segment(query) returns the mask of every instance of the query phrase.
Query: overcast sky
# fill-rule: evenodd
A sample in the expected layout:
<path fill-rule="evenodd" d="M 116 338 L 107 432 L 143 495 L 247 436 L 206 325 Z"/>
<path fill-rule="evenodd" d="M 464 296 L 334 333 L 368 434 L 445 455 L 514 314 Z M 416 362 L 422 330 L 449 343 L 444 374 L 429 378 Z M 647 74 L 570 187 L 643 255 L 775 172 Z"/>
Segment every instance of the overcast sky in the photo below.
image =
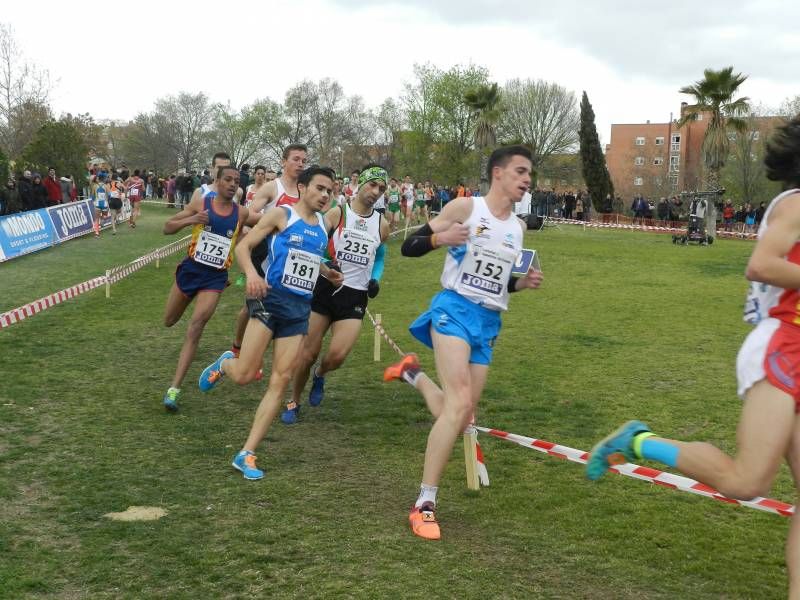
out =
<path fill-rule="evenodd" d="M 430 62 L 442 68 L 470 62 L 488 67 L 493 80 L 502 83 L 511 78 L 539 78 L 559 83 L 579 95 L 585 89 L 593 105 L 601 138 L 608 143 L 611 123 L 666 122 L 686 98 L 676 90 L 702 77 L 703 68 L 731 66 L 750 76 L 741 90 L 755 102 L 776 106 L 787 97 L 800 94 L 800 3 L 793 0 L 635 2 L 631 1 L 419 0 L 360 2 L 353 0 L 313 0 L 214 2 L 206 0 L 178 3 L 141 0 L 135 3 L 113 4 L 40 0 L 34 5 L 19 2 L 3 3 L 0 21 L 12 25 L 18 42 L 28 59 L 49 71 L 56 84 L 51 100 L 56 112 L 88 112 L 96 118 L 127 119 L 152 108 L 155 98 L 180 91 L 203 91 L 212 99 L 239 107 L 265 96 L 281 101 L 287 89 L 300 80 L 330 77 L 339 80 L 348 95 L 361 94 L 368 106 L 377 106 L 387 97 L 400 98 L 405 82 L 411 81 L 413 63 Z"/>

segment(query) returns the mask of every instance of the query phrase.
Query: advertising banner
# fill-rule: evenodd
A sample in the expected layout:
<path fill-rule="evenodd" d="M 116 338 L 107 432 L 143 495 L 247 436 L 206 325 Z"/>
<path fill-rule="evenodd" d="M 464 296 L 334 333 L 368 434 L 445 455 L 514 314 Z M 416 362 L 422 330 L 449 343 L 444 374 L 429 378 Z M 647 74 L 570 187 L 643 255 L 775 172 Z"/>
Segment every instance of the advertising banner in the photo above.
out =
<path fill-rule="evenodd" d="M 51 217 L 55 232 L 60 242 L 69 239 L 92 232 L 93 223 L 93 210 L 90 199 L 89 200 L 54 206 L 47 209 Z"/>
<path fill-rule="evenodd" d="M 0 217 L 0 247 L 3 256 L 2 260 L 6 260 L 53 245 L 58 240 L 49 215 L 46 209 L 33 210 Z"/>

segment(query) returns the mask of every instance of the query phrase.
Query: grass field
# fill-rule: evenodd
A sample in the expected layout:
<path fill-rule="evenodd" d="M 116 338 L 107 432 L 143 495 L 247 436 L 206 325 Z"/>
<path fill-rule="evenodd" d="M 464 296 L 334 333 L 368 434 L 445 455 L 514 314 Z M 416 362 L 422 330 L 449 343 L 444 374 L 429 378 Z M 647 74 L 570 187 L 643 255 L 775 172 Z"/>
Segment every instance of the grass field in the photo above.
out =
<path fill-rule="evenodd" d="M 476 493 L 466 490 L 460 442 L 441 485 L 439 514 L 444 540 L 426 544 L 407 530 L 406 512 L 416 495 L 430 418 L 421 400 L 408 385 L 381 383 L 382 367 L 395 356 L 383 345 L 383 364 L 372 363 L 372 329 L 365 325 L 358 346 L 343 368 L 328 378 L 325 401 L 317 410 L 304 407 L 299 425 L 275 425 L 258 457 L 266 479 L 248 483 L 228 465 L 245 438 L 264 383 L 239 388 L 228 381 L 206 396 L 193 387 L 200 370 L 230 344 L 235 314 L 242 301 L 242 287 L 226 290 L 185 383 L 180 414 L 165 414 L 160 400 L 171 378 L 187 321 L 166 330 L 160 320 L 175 265 L 183 255 L 176 254 L 156 268 L 151 264 L 114 286 L 110 300 L 98 289 L 0 332 L 0 598 L 223 598 L 256 597 L 341 598 L 781 598 L 786 592 L 783 546 L 789 520 L 611 475 L 592 485 L 579 467 L 485 436 L 480 437 L 493 485 Z M 539 250 L 546 279 L 542 290 L 513 296 L 477 420 L 481 424 L 586 450 L 622 420 L 641 417 L 657 432 L 690 440 L 704 439 L 732 452 L 740 405 L 735 395 L 734 357 L 747 330 L 740 313 L 746 286 L 742 273 L 752 245 L 722 240 L 710 247 L 675 247 L 668 236 L 566 227 L 528 234 L 526 245 Z M 86 238 L 0 265 L 0 311 L 92 277 L 174 240 L 159 233 L 168 211 L 147 206 L 139 229 L 97 239 Z M 404 351 L 415 350 L 432 373 L 432 354 L 413 341 L 405 328 L 437 290 L 442 254 L 404 260 L 395 241 L 390 248 L 381 295 L 369 305 Z M 169 514 L 157 522 L 120 523 L 102 517 L 133 505 L 160 506 Z M 793 502 L 792 485 L 784 468 L 772 496 Z"/>

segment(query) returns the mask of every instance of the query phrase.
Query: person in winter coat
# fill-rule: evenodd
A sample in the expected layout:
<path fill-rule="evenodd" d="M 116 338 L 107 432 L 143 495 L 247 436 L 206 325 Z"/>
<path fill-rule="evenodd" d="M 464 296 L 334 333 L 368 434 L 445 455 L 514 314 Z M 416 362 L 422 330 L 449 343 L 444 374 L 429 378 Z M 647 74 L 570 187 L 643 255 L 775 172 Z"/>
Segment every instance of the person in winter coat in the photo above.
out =
<path fill-rule="evenodd" d="M 22 211 L 33 210 L 33 197 L 31 177 L 31 172 L 26 170 L 21 177 L 19 177 L 17 188 L 22 208 Z"/>
<path fill-rule="evenodd" d="M 32 180 L 32 195 L 33 203 L 32 205 L 34 209 L 44 208 L 47 206 L 48 198 L 48 191 L 42 181 L 41 175 L 34 173 Z"/>
<path fill-rule="evenodd" d="M 56 176 L 56 172 L 54 168 L 50 168 L 48 171 L 48 175 L 42 182 L 47 192 L 46 205 L 51 206 L 60 204 L 62 201 L 62 190 L 60 182 Z"/>

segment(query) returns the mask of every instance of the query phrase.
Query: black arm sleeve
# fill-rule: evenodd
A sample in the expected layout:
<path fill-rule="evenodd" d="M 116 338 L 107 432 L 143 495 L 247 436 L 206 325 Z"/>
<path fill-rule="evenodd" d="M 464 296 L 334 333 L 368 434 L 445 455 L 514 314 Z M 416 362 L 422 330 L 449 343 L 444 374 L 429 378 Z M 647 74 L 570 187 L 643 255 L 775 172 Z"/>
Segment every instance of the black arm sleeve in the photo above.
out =
<path fill-rule="evenodd" d="M 428 223 L 415 232 L 402 243 L 401 250 L 402 256 L 413 257 L 417 257 L 422 256 L 434 249 L 431 242 L 432 230 Z"/>
<path fill-rule="evenodd" d="M 509 293 L 514 293 L 518 291 L 516 288 L 516 283 L 518 278 L 514 277 L 510 277 L 507 285 L 507 289 Z"/>

